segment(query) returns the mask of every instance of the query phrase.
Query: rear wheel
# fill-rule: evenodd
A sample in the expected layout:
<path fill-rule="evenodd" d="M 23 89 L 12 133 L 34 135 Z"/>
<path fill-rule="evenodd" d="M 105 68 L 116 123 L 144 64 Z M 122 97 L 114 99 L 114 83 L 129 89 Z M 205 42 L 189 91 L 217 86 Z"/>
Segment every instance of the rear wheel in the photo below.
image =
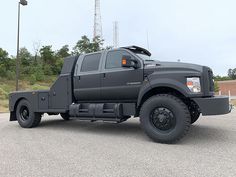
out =
<path fill-rule="evenodd" d="M 26 99 L 22 100 L 18 103 L 16 111 L 16 115 L 18 122 L 19 123 L 21 127 L 26 128 L 32 128 L 38 126 L 41 121 L 41 115 L 42 114 L 33 112 L 32 107 L 28 100 L 24 100 Z"/>
<path fill-rule="evenodd" d="M 144 130 L 148 136 L 152 139 L 157 142 L 164 143 L 172 143 L 176 142 L 185 136 L 189 129 L 191 119 L 189 111 L 187 106 L 178 98 L 172 95 L 166 94 L 161 94 L 152 97 L 147 100 L 143 105 L 140 112 L 140 119 L 141 125 Z"/>
<path fill-rule="evenodd" d="M 62 113 L 60 114 L 63 119 L 67 121 L 71 120 L 70 119 L 70 117 L 69 113 Z"/>

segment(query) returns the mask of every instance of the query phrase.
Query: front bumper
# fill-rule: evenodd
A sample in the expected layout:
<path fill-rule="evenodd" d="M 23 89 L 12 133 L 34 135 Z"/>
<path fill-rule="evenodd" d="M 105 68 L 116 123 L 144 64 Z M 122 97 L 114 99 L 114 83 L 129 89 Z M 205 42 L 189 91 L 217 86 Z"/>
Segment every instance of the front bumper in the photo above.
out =
<path fill-rule="evenodd" d="M 231 107 L 229 103 L 229 97 L 225 96 L 213 96 L 215 97 L 198 98 L 194 98 L 192 99 L 196 102 L 200 109 L 203 116 L 208 115 L 218 115 L 227 114 L 231 112 Z"/>

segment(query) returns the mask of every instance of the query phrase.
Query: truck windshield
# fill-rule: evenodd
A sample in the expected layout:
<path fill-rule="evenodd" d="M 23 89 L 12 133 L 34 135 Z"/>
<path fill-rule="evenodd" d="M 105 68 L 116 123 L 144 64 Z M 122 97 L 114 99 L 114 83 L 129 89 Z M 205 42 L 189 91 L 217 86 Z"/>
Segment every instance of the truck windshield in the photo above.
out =
<path fill-rule="evenodd" d="M 147 61 L 156 61 L 154 60 L 149 56 L 144 54 L 136 53 L 136 55 L 140 57 L 142 60 Z"/>

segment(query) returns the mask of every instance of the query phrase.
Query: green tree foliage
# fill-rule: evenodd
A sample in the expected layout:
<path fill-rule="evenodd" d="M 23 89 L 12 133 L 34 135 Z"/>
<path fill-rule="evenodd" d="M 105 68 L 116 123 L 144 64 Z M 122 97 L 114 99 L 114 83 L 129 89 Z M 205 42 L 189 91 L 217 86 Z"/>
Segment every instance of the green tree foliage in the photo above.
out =
<path fill-rule="evenodd" d="M 236 79 L 236 68 L 232 69 L 230 69 L 228 70 L 228 74 L 229 78 L 230 78 L 234 80 Z"/>
<path fill-rule="evenodd" d="M 97 37 L 91 40 L 86 36 L 82 36 L 80 40 L 76 44 L 73 48 L 73 50 L 71 53 L 69 46 L 67 45 L 62 46 L 59 50 L 55 51 L 51 45 L 47 45 L 37 48 L 36 52 L 32 55 L 25 47 L 21 48 L 19 52 L 19 57 L 21 61 L 20 70 L 20 74 L 21 78 L 29 80 L 31 84 L 33 84 L 38 81 L 42 81 L 48 78 L 46 76 L 54 75 L 58 75 L 60 72 L 63 65 L 64 59 L 72 54 L 89 53 L 99 51 L 104 49 L 103 44 L 104 40 Z M 0 77 L 11 79 L 15 79 L 16 57 L 11 56 L 4 50 L 0 47 Z M 108 49 L 109 47 L 105 47 Z"/>
<path fill-rule="evenodd" d="M 214 84 L 214 90 L 215 92 L 219 92 L 219 86 L 217 81 L 215 81 Z"/>
<path fill-rule="evenodd" d="M 54 51 L 52 50 L 52 46 L 43 46 L 40 50 L 41 59 L 42 59 L 44 65 L 53 65 L 55 62 Z"/>
<path fill-rule="evenodd" d="M 220 81 L 231 80 L 231 78 L 227 76 L 222 76 L 216 75 L 218 76 L 214 76 L 214 80 L 216 81 Z"/>
<path fill-rule="evenodd" d="M 34 85 L 36 82 L 36 76 L 35 75 L 31 75 L 29 79 L 31 85 Z"/>
<path fill-rule="evenodd" d="M 52 49 L 52 46 L 44 46 L 40 49 L 40 53 L 43 64 L 43 68 L 45 75 L 54 75 L 58 74 L 58 66 L 56 66 L 57 60 L 58 58 L 55 53 Z"/>
<path fill-rule="evenodd" d="M 69 56 L 70 56 L 70 50 L 68 45 L 64 45 L 63 47 L 62 45 L 62 48 L 58 50 L 56 55 L 61 58 L 65 58 Z"/>
<path fill-rule="evenodd" d="M 10 58 L 9 59 L 8 52 L 4 50 L 1 47 L 0 49 L 0 76 L 5 77 L 8 79 L 14 79 L 14 75 L 15 75 L 14 71 L 15 67 L 15 60 Z"/>
<path fill-rule="evenodd" d="M 6 68 L 5 68 L 8 58 L 8 53 L 4 50 L 1 48 L 0 49 L 0 76 L 5 76 L 6 70 Z"/>
<path fill-rule="evenodd" d="M 8 52 L 4 50 L 1 48 L 0 49 L 0 63 L 4 63 L 8 58 Z"/>
<path fill-rule="evenodd" d="M 19 52 L 19 56 L 21 63 L 21 70 L 20 68 L 21 74 L 30 74 L 32 73 L 32 69 L 31 69 L 33 65 L 33 57 L 29 51 L 24 47 L 25 48 L 21 48 Z"/>
<path fill-rule="evenodd" d="M 78 56 L 78 54 L 89 53 L 96 52 L 102 50 L 103 50 L 103 44 L 104 40 L 103 40 L 98 37 L 96 37 L 91 40 L 86 36 L 82 36 L 80 40 L 78 41 L 73 49 L 73 54 L 77 54 Z"/>
<path fill-rule="evenodd" d="M 21 64 L 25 66 L 26 66 L 31 64 L 33 60 L 32 61 L 32 56 L 30 52 L 24 47 L 20 49 L 19 53 L 19 57 L 21 61 Z"/>

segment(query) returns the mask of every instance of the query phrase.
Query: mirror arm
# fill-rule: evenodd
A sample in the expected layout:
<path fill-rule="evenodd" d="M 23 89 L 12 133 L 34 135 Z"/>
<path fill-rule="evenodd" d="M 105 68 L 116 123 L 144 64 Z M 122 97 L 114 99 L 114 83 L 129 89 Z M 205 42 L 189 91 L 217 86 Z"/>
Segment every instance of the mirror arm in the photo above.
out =
<path fill-rule="evenodd" d="M 133 66 L 133 68 L 138 69 L 139 68 L 138 63 L 138 61 L 134 59 L 131 60 L 136 64 Z"/>

